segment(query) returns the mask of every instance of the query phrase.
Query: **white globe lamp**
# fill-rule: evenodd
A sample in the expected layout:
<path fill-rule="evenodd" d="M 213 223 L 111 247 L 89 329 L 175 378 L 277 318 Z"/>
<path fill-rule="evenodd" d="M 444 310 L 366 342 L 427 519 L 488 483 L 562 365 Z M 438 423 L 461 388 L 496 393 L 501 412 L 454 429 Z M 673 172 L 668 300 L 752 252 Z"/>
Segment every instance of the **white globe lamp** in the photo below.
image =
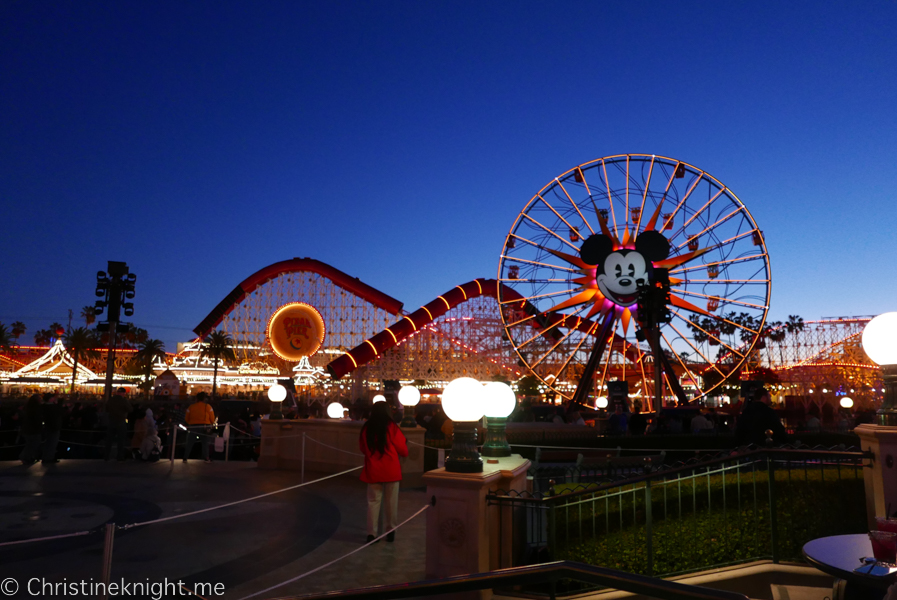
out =
<path fill-rule="evenodd" d="M 596 399 L 596 407 L 600 409 L 606 409 L 608 406 L 608 401 L 607 397 L 602 396 Z"/>
<path fill-rule="evenodd" d="M 374 404 L 380 402 L 385 402 L 386 400 L 385 396 L 381 394 L 378 394 L 373 397 L 372 403 Z"/>
<path fill-rule="evenodd" d="M 268 389 L 267 393 L 268 397 L 272 404 L 272 408 L 270 416 L 271 419 L 283 419 L 282 408 L 282 404 L 287 395 L 287 391 L 285 387 L 279 384 L 275 384 Z"/>
<path fill-rule="evenodd" d="M 472 378 L 464 377 L 452 381 L 445 388 L 442 395 L 442 406 L 446 416 L 454 422 L 454 431 L 451 451 L 445 462 L 445 471 L 459 473 L 479 473 L 483 471 L 483 463 L 477 448 L 477 435 L 476 422 L 484 415 L 485 393 L 484 385 Z"/>
<path fill-rule="evenodd" d="M 841 407 L 845 409 L 849 409 L 853 407 L 854 405 L 854 401 L 850 398 L 846 396 L 845 396 L 840 399 L 839 403 Z"/>
<path fill-rule="evenodd" d="M 344 415 L 344 407 L 338 402 L 333 402 L 327 406 L 327 413 L 330 418 L 335 419 L 341 419 Z"/>
<path fill-rule="evenodd" d="M 888 312 L 877 316 L 868 323 L 863 331 L 862 338 L 863 349 L 872 360 L 881 366 L 884 398 L 881 408 L 877 412 L 878 425 L 897 426 L 897 312 Z"/>
<path fill-rule="evenodd" d="M 510 386 L 501 382 L 489 382 L 484 385 L 485 400 L 485 413 L 487 424 L 487 431 L 482 453 L 486 457 L 502 457 L 511 456 L 511 449 L 506 436 L 506 425 L 507 419 L 516 407 L 517 403 L 516 396 Z"/>
<path fill-rule="evenodd" d="M 398 399 L 403 407 L 403 418 L 400 424 L 401 427 L 416 427 L 417 423 L 414 417 L 415 407 L 420 401 L 421 393 L 416 387 L 408 385 L 401 388 L 398 393 Z"/>

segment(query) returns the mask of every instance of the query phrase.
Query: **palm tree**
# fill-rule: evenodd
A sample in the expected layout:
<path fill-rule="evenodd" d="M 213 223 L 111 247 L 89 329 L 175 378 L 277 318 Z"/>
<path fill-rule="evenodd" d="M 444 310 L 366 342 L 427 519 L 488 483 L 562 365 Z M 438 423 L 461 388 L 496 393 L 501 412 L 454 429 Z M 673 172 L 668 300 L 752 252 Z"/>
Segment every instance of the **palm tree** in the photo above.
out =
<path fill-rule="evenodd" d="M 0 348 L 8 353 L 11 349 L 12 343 L 12 336 L 10 332 L 4 324 L 0 324 Z"/>
<path fill-rule="evenodd" d="M 214 362 L 213 381 L 212 397 L 215 398 L 217 391 L 217 375 L 219 360 L 236 360 L 236 356 L 233 349 L 234 341 L 230 335 L 224 332 L 215 330 L 205 340 L 199 356 L 212 358 Z"/>
<path fill-rule="evenodd" d="M 140 343 L 138 352 L 135 353 L 135 359 L 142 368 L 145 379 L 143 386 L 148 394 L 150 385 L 150 378 L 152 375 L 154 361 L 158 358 L 164 360 L 166 357 L 163 341 L 155 339 L 147 339 Z"/>
<path fill-rule="evenodd" d="M 49 345 L 51 339 L 56 335 L 47 329 L 42 329 L 37 331 L 34 335 L 34 341 L 36 345 L 41 346 Z"/>
<path fill-rule="evenodd" d="M 784 366 L 784 356 L 781 342 L 785 340 L 787 333 L 787 328 L 782 322 L 776 321 L 767 325 L 766 331 L 766 335 L 770 340 L 778 345 L 781 365 Z"/>
<path fill-rule="evenodd" d="M 96 310 L 94 306 L 89 305 L 82 308 L 81 315 L 85 320 L 87 328 L 96 321 Z"/>
<path fill-rule="evenodd" d="M 11 333 L 15 338 L 18 344 L 18 338 L 26 332 L 26 328 L 25 324 L 20 321 L 17 321 L 11 324 Z"/>
<path fill-rule="evenodd" d="M 63 342 L 67 351 L 73 360 L 73 370 L 70 394 L 74 392 L 77 369 L 79 361 L 87 358 L 97 358 L 100 352 L 96 349 L 98 341 L 93 331 L 83 327 L 79 327 L 63 335 Z"/>

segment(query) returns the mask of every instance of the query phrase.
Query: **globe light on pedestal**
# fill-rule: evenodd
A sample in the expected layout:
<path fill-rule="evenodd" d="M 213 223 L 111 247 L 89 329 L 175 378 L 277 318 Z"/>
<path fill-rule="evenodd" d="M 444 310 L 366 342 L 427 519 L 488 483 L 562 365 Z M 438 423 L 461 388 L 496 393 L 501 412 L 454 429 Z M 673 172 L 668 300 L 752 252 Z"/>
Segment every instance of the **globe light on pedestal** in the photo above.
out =
<path fill-rule="evenodd" d="M 381 394 L 378 394 L 373 397 L 372 403 L 385 402 L 386 400 L 385 396 Z"/>
<path fill-rule="evenodd" d="M 339 419 L 343 418 L 344 414 L 344 407 L 338 402 L 333 402 L 327 406 L 327 413 L 330 418 L 335 419 Z"/>
<path fill-rule="evenodd" d="M 267 393 L 268 397 L 272 404 L 272 408 L 270 418 L 276 420 L 283 419 L 282 408 L 282 404 L 286 397 L 287 391 L 285 387 L 279 384 L 275 384 L 268 389 Z"/>
<path fill-rule="evenodd" d="M 454 431 L 451 451 L 445 462 L 445 471 L 461 473 L 478 473 L 483 471 L 483 462 L 477 449 L 477 434 L 476 423 L 484 414 L 484 386 L 474 379 L 465 377 L 454 380 L 447 385 L 442 394 L 442 406 L 446 416 L 454 422 Z"/>
<path fill-rule="evenodd" d="M 845 409 L 849 409 L 853 407 L 854 405 L 854 401 L 850 398 L 845 396 L 840 399 L 839 403 L 841 407 Z"/>
<path fill-rule="evenodd" d="M 596 406 L 597 408 L 602 409 L 606 409 L 608 406 L 608 401 L 607 397 L 602 396 L 598 398 L 597 397 Z"/>
<path fill-rule="evenodd" d="M 413 386 L 403 386 L 398 393 L 398 399 L 403 407 L 403 418 L 400 424 L 401 427 L 416 427 L 417 423 L 414 417 L 415 407 L 420 401 L 421 394 L 417 388 Z"/>
<path fill-rule="evenodd" d="M 504 457 L 511 456 L 511 448 L 507 441 L 506 434 L 506 426 L 507 418 L 516 407 L 517 399 L 512 389 L 507 384 L 499 382 L 489 382 L 484 385 L 485 403 L 485 414 L 487 425 L 486 439 L 483 448 L 482 455 L 489 457 Z"/>
<path fill-rule="evenodd" d="M 884 425 L 897 426 L 897 312 L 882 313 L 870 321 L 865 328 L 862 335 L 863 349 L 872 360 L 881 366 L 884 398 L 881 408 L 877 412 L 878 425 Z"/>

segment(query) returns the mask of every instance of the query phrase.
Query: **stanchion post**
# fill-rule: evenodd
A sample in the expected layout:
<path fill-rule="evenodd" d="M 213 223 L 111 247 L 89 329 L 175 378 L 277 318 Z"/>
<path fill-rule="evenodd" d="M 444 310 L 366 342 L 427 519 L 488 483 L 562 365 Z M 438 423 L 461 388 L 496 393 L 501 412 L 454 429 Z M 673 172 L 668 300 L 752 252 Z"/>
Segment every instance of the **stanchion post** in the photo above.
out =
<path fill-rule="evenodd" d="M 231 436 L 230 425 L 229 421 L 225 426 L 225 431 L 224 435 L 225 439 L 225 462 L 228 462 L 229 458 L 230 436 Z"/>
<path fill-rule="evenodd" d="M 173 421 L 172 423 L 171 446 L 170 458 L 170 462 L 173 463 L 175 459 L 175 452 L 177 437 L 177 426 Z"/>
<path fill-rule="evenodd" d="M 304 483 L 305 461 L 305 452 L 306 444 L 305 446 L 306 438 L 306 434 L 303 430 L 302 435 L 302 451 L 301 470 L 301 474 L 300 483 Z"/>
<path fill-rule="evenodd" d="M 111 574 L 113 550 L 113 546 L 115 530 L 115 523 L 107 523 L 105 526 L 105 533 L 103 554 L 102 577 L 102 581 L 104 585 L 103 592 L 101 596 L 101 600 L 107 600 L 108 596 L 108 589 L 111 578 Z"/>

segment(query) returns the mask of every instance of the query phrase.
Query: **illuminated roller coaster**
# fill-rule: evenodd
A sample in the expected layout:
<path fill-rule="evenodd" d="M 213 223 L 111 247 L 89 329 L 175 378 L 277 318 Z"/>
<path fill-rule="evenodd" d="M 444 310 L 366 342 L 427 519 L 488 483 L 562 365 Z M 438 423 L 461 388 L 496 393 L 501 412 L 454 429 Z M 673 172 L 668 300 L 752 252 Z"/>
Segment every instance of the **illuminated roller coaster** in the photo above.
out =
<path fill-rule="evenodd" d="M 502 312 L 506 319 L 536 314 L 536 309 L 520 296 L 500 306 L 497 299 L 501 285 L 503 298 L 514 298 L 514 291 L 491 279 L 478 279 L 453 288 L 417 310 L 406 314 L 399 301 L 320 261 L 307 258 L 279 262 L 258 271 L 242 282 L 194 329 L 200 337 L 175 358 L 173 371 L 209 371 L 210 363 L 198 356 L 199 340 L 217 327 L 234 337 L 238 364 L 225 367 L 220 373 L 222 385 L 264 385 L 278 377 L 290 376 L 325 390 L 337 379 L 345 378 L 346 393 L 358 394 L 364 387 L 379 387 L 383 380 L 418 381 L 437 388 L 456 377 L 469 376 L 484 379 L 499 377 L 514 381 L 530 373 L 515 351 L 502 324 Z M 760 367 L 774 371 L 782 395 L 797 395 L 850 393 L 860 402 L 877 398 L 880 387 L 880 372 L 862 352 L 860 334 L 868 318 L 842 318 L 806 322 L 800 330 L 763 340 L 753 348 L 742 375 L 749 378 Z M 327 329 L 320 352 L 299 364 L 284 361 L 273 353 L 266 339 L 266 326 L 272 314 L 281 306 L 296 301 L 313 305 L 323 316 Z M 628 380 L 632 396 L 639 397 L 653 385 L 651 351 L 614 334 L 608 343 L 610 359 L 599 365 L 602 381 Z M 590 334 L 595 323 L 557 313 L 534 320 L 531 329 L 539 344 L 549 348 L 554 341 L 549 332 L 559 327 L 576 328 Z M 578 361 L 568 365 L 564 380 L 556 382 L 553 388 L 572 394 L 583 368 Z M 677 372 L 684 387 L 701 388 L 705 383 L 683 371 Z M 711 366 L 693 359 L 687 362 L 692 373 L 703 373 Z"/>

